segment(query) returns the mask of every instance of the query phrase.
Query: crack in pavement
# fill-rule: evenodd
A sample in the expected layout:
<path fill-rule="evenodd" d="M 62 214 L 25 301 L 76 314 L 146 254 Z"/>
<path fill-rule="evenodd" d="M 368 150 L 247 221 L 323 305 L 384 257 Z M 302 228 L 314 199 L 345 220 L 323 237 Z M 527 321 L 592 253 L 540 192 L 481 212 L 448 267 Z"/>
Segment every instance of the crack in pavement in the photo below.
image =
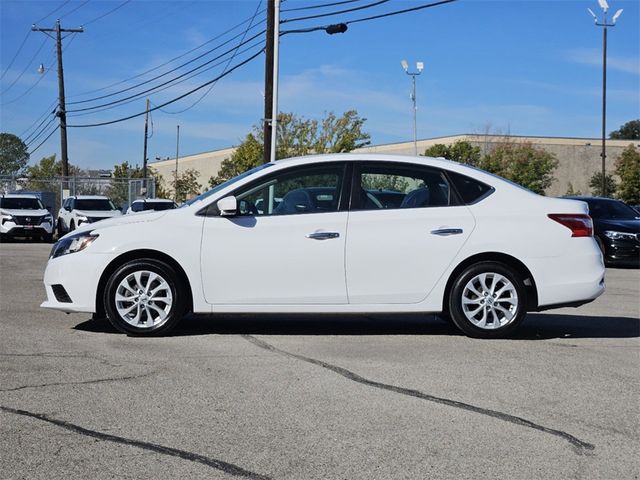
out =
<path fill-rule="evenodd" d="M 0 389 L 0 392 L 5 392 L 16 391 L 29 388 L 37 388 L 53 386 L 74 385 L 80 385 L 91 384 L 115 381 L 124 381 L 144 378 L 153 375 L 157 371 L 153 371 L 142 374 L 126 376 L 102 378 L 98 379 L 81 381 L 61 382 L 56 382 L 32 385 L 24 385 L 22 386 L 4 389 Z"/>
<path fill-rule="evenodd" d="M 327 363 L 323 361 L 282 350 L 270 344 L 251 335 L 243 334 L 241 337 L 259 347 L 278 354 L 290 357 L 325 368 L 343 377 L 361 384 L 424 400 L 480 414 L 521 426 L 537 430 L 561 438 L 569 442 L 579 456 L 595 449 L 594 445 L 581 440 L 566 432 L 546 427 L 520 417 L 441 397 L 430 395 L 420 391 L 374 381 L 361 376 L 344 368 Z"/>
<path fill-rule="evenodd" d="M 0 356 L 7 357 L 29 357 L 52 358 L 81 358 L 95 360 L 99 362 L 108 366 L 115 367 L 121 367 L 122 365 L 113 363 L 107 360 L 94 355 L 92 355 L 86 352 L 76 354 L 76 353 L 43 352 L 37 352 L 35 353 L 0 353 Z"/>
<path fill-rule="evenodd" d="M 56 419 L 43 414 L 7 407 L 0 405 L 0 411 L 32 418 L 40 420 L 79 434 L 105 441 L 131 446 L 182 459 L 202 464 L 213 468 L 234 476 L 244 477 L 253 480 L 271 480 L 271 477 L 252 472 L 236 465 L 213 458 L 179 449 L 109 434 L 89 429 L 61 420 Z"/>

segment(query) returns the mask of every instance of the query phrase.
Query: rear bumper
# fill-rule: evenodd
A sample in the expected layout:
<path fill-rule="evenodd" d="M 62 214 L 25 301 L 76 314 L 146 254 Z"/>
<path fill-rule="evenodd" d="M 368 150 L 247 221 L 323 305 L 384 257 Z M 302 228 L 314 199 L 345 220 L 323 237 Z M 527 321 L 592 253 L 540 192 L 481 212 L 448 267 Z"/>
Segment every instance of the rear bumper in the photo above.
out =
<path fill-rule="evenodd" d="M 556 308 L 562 306 L 576 306 L 592 301 L 604 293 L 605 289 L 605 267 L 600 250 L 593 238 L 574 238 L 574 249 L 562 256 L 530 259 L 529 266 L 536 283 L 538 294 L 538 309 Z"/>

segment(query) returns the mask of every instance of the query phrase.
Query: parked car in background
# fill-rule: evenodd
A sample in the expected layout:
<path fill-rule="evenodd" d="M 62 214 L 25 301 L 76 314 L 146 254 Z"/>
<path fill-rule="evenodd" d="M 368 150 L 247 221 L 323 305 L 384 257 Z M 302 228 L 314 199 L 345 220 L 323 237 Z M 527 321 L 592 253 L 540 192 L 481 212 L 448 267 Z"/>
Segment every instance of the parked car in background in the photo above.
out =
<path fill-rule="evenodd" d="M 169 331 L 188 313 L 320 313 L 407 312 L 444 313 L 467 335 L 485 338 L 503 337 L 514 331 L 528 312 L 587 303 L 604 293 L 604 267 L 601 253 L 592 235 L 592 223 L 584 202 L 540 196 L 481 170 L 441 159 L 367 154 L 340 154 L 281 160 L 256 167 L 186 202 L 180 209 L 127 216 L 85 226 L 59 240 L 51 252 L 44 277 L 47 299 L 41 306 L 67 312 L 93 312 L 97 318 L 106 317 L 120 331 L 138 335 L 151 335 Z M 394 187 L 404 197 L 396 208 L 386 208 L 370 199 L 369 185 Z"/>
<path fill-rule="evenodd" d="M 177 208 L 177 204 L 173 200 L 161 199 L 139 199 L 132 202 L 131 206 L 127 209 L 126 214 L 148 211 L 157 211 L 168 210 Z"/>
<path fill-rule="evenodd" d="M 0 239 L 4 239 L 8 237 L 23 237 L 38 238 L 48 242 L 52 241 L 54 222 L 52 215 L 35 195 L 23 194 L 8 194 L 0 196 Z"/>
<path fill-rule="evenodd" d="M 117 217 L 122 215 L 121 211 L 115 207 L 111 200 L 107 196 L 87 195 L 78 195 L 66 198 L 63 202 L 58 214 L 57 227 L 58 236 L 60 237 L 69 232 L 81 226 L 94 223 L 109 218 Z"/>
<path fill-rule="evenodd" d="M 603 253 L 606 265 L 616 266 L 614 265 L 640 267 L 640 214 L 633 208 L 621 201 L 609 198 L 578 196 L 564 197 L 586 202 L 589 207 L 589 213 L 594 223 L 594 234 Z"/>

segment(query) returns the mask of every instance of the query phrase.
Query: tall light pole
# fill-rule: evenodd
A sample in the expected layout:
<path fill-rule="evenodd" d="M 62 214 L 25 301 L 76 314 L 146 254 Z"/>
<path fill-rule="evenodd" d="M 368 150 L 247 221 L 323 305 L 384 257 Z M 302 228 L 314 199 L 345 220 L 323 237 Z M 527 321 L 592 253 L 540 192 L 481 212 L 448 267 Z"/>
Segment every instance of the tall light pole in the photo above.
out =
<path fill-rule="evenodd" d="M 406 74 L 412 76 L 412 89 L 411 98 L 413 105 L 413 122 L 414 144 L 414 155 L 418 156 L 417 141 L 417 114 L 416 91 L 416 77 L 421 74 L 424 68 L 423 62 L 416 62 L 416 71 L 412 72 L 409 71 L 409 66 L 407 60 L 402 60 L 401 64 Z"/>
<path fill-rule="evenodd" d="M 606 186 L 606 168 L 605 164 L 606 154 L 606 71 L 607 49 L 607 28 L 615 26 L 617 20 L 624 10 L 622 9 L 617 10 L 612 19 L 611 23 L 607 23 L 607 14 L 609 6 L 606 0 L 598 0 L 598 2 L 603 11 L 603 20 L 599 22 L 598 18 L 591 9 L 587 9 L 594 19 L 595 25 L 603 28 L 603 80 L 602 84 L 603 88 L 602 99 L 602 150 L 601 154 L 602 162 L 602 179 L 601 192 L 603 197 L 607 195 Z"/>

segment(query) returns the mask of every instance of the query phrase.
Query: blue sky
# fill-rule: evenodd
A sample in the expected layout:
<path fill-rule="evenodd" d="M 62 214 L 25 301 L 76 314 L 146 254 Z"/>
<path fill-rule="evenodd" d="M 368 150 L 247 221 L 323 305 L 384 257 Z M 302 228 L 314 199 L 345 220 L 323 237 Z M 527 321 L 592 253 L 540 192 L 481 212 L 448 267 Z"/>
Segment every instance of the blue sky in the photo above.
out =
<path fill-rule="evenodd" d="M 587 12 L 588 7 L 600 14 L 597 0 L 513 1 L 461 0 L 457 2 L 393 17 L 352 24 L 345 34 L 332 36 L 318 32 L 282 36 L 280 47 L 280 110 L 319 120 L 328 111 L 339 113 L 355 108 L 366 119 L 365 127 L 375 144 L 412 140 L 410 78 L 402 71 L 399 60 L 423 61 L 426 69 L 418 79 L 418 138 L 426 138 L 463 133 L 508 132 L 519 135 L 599 137 L 601 117 L 602 33 Z M 50 28 L 59 17 L 64 29 L 85 25 L 85 32 L 64 39 L 64 67 L 69 125 L 82 125 L 114 120 L 144 111 L 146 95 L 124 105 L 102 111 L 74 112 L 70 110 L 95 106 L 140 92 L 142 87 L 92 102 L 71 104 L 116 92 L 158 76 L 238 34 L 225 48 L 238 44 L 248 23 L 165 66 L 126 82 L 118 84 L 177 57 L 250 18 L 266 6 L 255 0 L 218 1 L 92 0 L 0 0 L 0 109 L 0 130 L 28 137 L 43 119 L 47 126 L 57 97 L 54 42 L 43 33 L 30 31 L 31 24 Z M 176 125 L 180 125 L 180 154 L 185 155 L 237 145 L 263 116 L 264 58 L 263 54 L 216 83 L 196 105 L 189 109 L 209 88 L 152 113 L 153 133 L 149 141 L 149 159 L 175 156 Z M 621 7 L 625 10 L 608 37 L 608 132 L 640 115 L 640 1 L 609 0 L 611 14 Z M 109 168 L 119 162 L 142 163 L 144 117 L 139 117 L 109 126 L 68 129 L 70 162 L 83 168 Z M 364 10 L 324 18 L 284 23 L 282 30 L 304 28 L 360 18 L 428 3 L 424 1 L 393 0 Z M 337 0 L 288 0 L 282 4 L 282 20 L 371 4 L 376 0 L 362 0 L 321 9 L 286 11 Z M 223 70 L 225 63 L 149 97 L 157 106 L 217 77 Z M 32 162 L 61 150 L 58 131 L 33 154 Z M 212 58 L 213 54 L 146 85 L 147 89 Z M 247 38 L 263 29 L 265 13 L 258 13 Z M 256 48 L 236 54 L 232 66 L 260 50 Z M 55 125 L 55 120 L 30 147 L 34 149 Z M 48 71 L 43 77 L 36 70 L 41 62 Z"/>

